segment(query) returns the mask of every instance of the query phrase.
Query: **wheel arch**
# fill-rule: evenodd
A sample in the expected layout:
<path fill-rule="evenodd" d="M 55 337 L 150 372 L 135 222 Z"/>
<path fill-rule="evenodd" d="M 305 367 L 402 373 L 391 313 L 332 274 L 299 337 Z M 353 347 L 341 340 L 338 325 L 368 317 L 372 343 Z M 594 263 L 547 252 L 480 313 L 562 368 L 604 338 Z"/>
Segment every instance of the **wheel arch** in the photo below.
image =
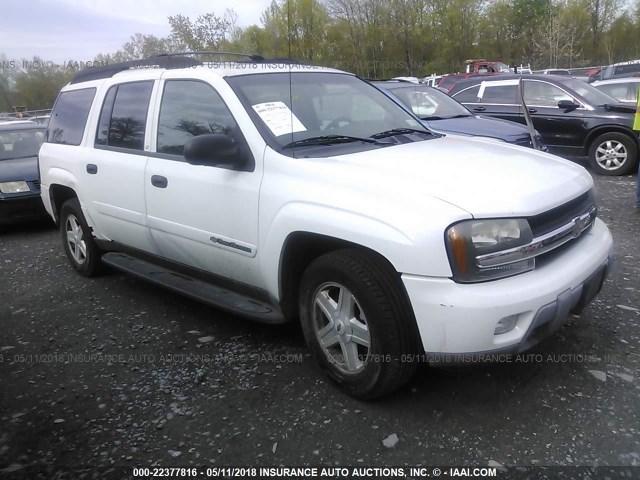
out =
<path fill-rule="evenodd" d="M 49 186 L 49 194 L 54 221 L 59 224 L 60 212 L 63 204 L 70 199 L 79 197 L 73 188 L 63 185 L 54 183 Z"/>
<path fill-rule="evenodd" d="M 402 291 L 407 305 L 411 308 L 409 297 L 400 278 L 400 274 L 389 259 L 375 250 L 367 246 L 327 235 L 305 231 L 295 231 L 288 235 L 283 245 L 278 264 L 278 289 L 280 306 L 287 319 L 296 318 L 299 312 L 298 307 L 298 302 L 300 287 L 300 280 L 306 269 L 314 260 L 327 253 L 339 250 L 350 249 L 362 251 L 376 257 L 385 264 L 388 269 L 398 274 L 398 286 Z"/>
<path fill-rule="evenodd" d="M 596 127 L 589 132 L 585 140 L 585 154 L 588 154 L 592 144 L 595 139 L 599 136 L 603 134 L 610 133 L 620 133 L 625 135 L 631 138 L 635 142 L 636 147 L 640 148 L 640 141 L 637 135 L 635 135 L 633 131 L 620 125 L 603 125 Z"/>

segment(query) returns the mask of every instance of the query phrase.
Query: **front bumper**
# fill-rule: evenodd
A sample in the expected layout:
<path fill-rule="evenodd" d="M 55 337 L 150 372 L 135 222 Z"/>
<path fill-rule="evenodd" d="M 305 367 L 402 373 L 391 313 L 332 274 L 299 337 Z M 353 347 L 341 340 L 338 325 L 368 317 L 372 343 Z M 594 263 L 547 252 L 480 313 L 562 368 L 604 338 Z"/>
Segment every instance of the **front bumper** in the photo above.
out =
<path fill-rule="evenodd" d="M 532 271 L 517 276 L 489 282 L 474 284 L 459 284 L 449 279 L 426 277 L 404 274 L 402 278 L 414 311 L 425 353 L 451 354 L 497 352 L 520 352 L 530 348 L 554 332 L 566 322 L 570 313 L 577 313 L 589 303 L 598 292 L 610 267 L 613 242 L 610 232 L 603 222 L 597 218 L 589 232 L 567 245 L 562 251 L 554 253 Z M 516 316 L 515 326 L 506 333 L 494 334 L 499 321 Z"/>
<path fill-rule="evenodd" d="M 39 193 L 37 194 L 18 195 L 10 197 L 6 196 L 0 197 L 0 224 L 10 224 L 45 218 L 47 215 Z"/>

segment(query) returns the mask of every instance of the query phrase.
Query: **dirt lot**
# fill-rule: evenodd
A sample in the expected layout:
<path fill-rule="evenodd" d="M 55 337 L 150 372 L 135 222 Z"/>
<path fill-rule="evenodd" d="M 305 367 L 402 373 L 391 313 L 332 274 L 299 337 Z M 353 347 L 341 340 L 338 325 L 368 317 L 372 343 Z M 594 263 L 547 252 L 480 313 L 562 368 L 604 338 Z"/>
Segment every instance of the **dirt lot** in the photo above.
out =
<path fill-rule="evenodd" d="M 93 279 L 82 278 L 68 266 L 55 228 L 45 225 L 15 228 L 0 238 L 0 471 L 36 476 L 27 466 L 83 466 L 90 467 L 133 466 L 290 465 L 484 465 L 623 466 L 640 465 L 640 284 L 640 212 L 633 210 L 635 177 L 610 178 L 596 177 L 601 216 L 615 236 L 616 266 L 599 297 L 580 317 L 573 318 L 558 334 L 516 361 L 457 370 L 422 367 L 414 380 L 400 392 L 373 403 L 357 401 L 340 393 L 313 367 L 298 326 L 271 327 L 250 323 L 115 272 Z M 394 433 L 400 439 L 391 449 L 382 442 Z"/>

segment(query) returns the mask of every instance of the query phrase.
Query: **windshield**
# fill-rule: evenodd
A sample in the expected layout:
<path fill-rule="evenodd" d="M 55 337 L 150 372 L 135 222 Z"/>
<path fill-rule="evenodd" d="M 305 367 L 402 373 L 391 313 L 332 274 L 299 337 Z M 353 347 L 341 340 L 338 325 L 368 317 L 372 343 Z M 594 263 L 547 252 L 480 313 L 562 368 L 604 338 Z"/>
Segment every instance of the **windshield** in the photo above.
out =
<path fill-rule="evenodd" d="M 389 90 L 394 94 L 419 117 L 426 120 L 431 119 L 435 120 L 463 116 L 472 116 L 469 111 L 455 100 L 442 92 L 433 88 L 415 85 L 400 88 L 396 88 Z"/>
<path fill-rule="evenodd" d="M 609 104 L 615 104 L 619 102 L 612 97 L 600 91 L 591 85 L 577 79 L 567 79 L 562 81 L 562 83 L 573 90 L 585 100 L 589 105 L 594 106 Z"/>
<path fill-rule="evenodd" d="M 411 128 L 429 133 L 416 119 L 376 88 L 352 75 L 314 72 L 274 73 L 243 75 L 226 79 L 243 103 L 267 142 L 279 148 L 298 142 L 297 147 L 312 144 L 301 140 L 332 136 L 369 138 L 382 132 Z"/>
<path fill-rule="evenodd" d="M 6 160 L 20 158 L 37 156 L 40 147 L 43 142 L 44 134 L 44 130 L 33 130 L 22 129 L 18 130 L 6 130 L 0 131 L 0 160 Z"/>

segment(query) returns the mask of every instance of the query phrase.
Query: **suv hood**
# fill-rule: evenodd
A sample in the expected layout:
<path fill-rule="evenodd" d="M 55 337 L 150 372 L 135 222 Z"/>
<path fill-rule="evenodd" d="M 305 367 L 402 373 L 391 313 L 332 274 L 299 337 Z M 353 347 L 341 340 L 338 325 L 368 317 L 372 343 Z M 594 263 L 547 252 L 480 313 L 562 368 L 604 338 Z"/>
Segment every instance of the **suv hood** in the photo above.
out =
<path fill-rule="evenodd" d="M 530 141 L 529 133 L 527 129 L 521 125 L 516 123 L 503 120 L 471 115 L 468 117 L 434 120 L 425 119 L 421 122 L 429 128 L 437 132 L 448 133 L 453 133 L 462 135 L 481 136 L 500 139 L 512 143 L 519 141 L 525 142 Z"/>
<path fill-rule="evenodd" d="M 33 181 L 39 178 L 37 159 L 37 157 L 27 157 L 23 158 L 0 160 L 0 182 L 19 181 Z"/>
<path fill-rule="evenodd" d="M 531 149 L 525 149 L 489 139 L 466 137 L 449 136 L 441 138 L 370 150 L 346 156 L 332 157 L 335 162 L 343 165 L 347 171 L 341 173 L 345 179 L 358 179 L 351 186 L 357 188 L 359 183 L 366 192 L 375 192 L 393 200 L 404 197 L 415 199 L 417 193 L 434 197 L 461 208 L 476 217 L 507 217 L 536 215 L 566 202 L 589 190 L 593 184 L 592 178 L 584 168 L 559 157 Z"/>
<path fill-rule="evenodd" d="M 630 105 L 622 103 L 617 103 L 615 104 L 607 104 L 603 106 L 605 110 L 614 112 L 629 113 L 636 114 L 636 108 L 635 103 Z"/>

